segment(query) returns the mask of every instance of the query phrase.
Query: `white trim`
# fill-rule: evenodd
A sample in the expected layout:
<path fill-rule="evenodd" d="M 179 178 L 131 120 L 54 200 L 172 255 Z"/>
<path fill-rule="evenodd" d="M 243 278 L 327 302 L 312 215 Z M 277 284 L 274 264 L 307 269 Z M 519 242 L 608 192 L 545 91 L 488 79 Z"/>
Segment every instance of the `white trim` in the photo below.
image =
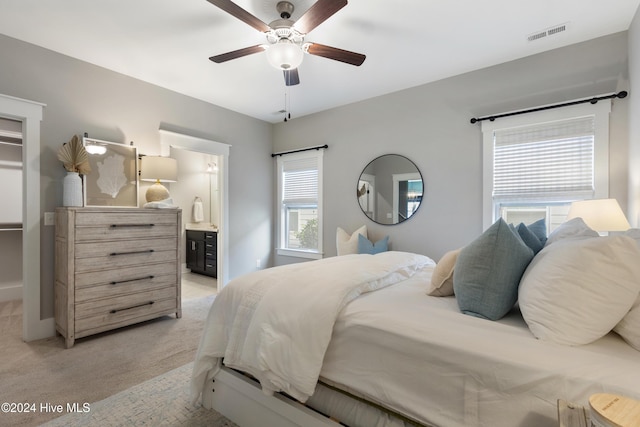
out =
<path fill-rule="evenodd" d="M 258 384 L 243 375 L 223 367 L 215 376 L 215 382 L 212 382 L 213 378 L 208 378 L 203 390 L 202 403 L 205 408 L 216 410 L 235 423 L 243 427 L 260 427 L 267 426 L 290 427 L 339 427 L 338 423 L 327 418 L 299 403 L 284 397 L 279 394 L 267 395 L 263 392 Z"/>
<path fill-rule="evenodd" d="M 276 253 L 280 255 L 294 257 L 313 259 L 319 259 L 323 257 L 323 164 L 324 150 L 318 150 L 314 151 L 307 151 L 287 154 L 288 159 L 311 158 L 312 156 L 317 159 L 318 177 L 318 195 L 317 199 L 318 231 L 318 252 L 298 250 L 280 247 L 285 239 L 284 221 L 282 204 L 283 196 L 283 185 L 282 181 L 283 169 L 283 164 L 286 160 L 281 156 L 277 156 L 276 160 L 277 178 L 276 204 L 277 206 L 277 243 Z"/>
<path fill-rule="evenodd" d="M 11 285 L 4 284 L 2 288 L 0 288 L 0 302 L 6 301 L 19 300 L 23 299 L 23 287 L 21 283 L 14 284 L 9 284 Z"/>
<path fill-rule="evenodd" d="M 23 261 L 22 276 L 23 284 L 22 288 L 23 310 L 23 340 L 30 341 L 55 336 L 55 323 L 54 318 L 40 319 L 41 307 L 40 301 L 41 291 L 40 274 L 41 270 L 40 241 L 41 212 L 40 203 L 40 158 L 41 154 L 40 139 L 40 128 L 45 104 L 0 94 L 0 117 L 22 121 L 23 145 L 22 153 L 23 167 L 22 179 L 23 183 L 22 213 L 23 235 L 23 249 L 22 253 Z"/>
<path fill-rule="evenodd" d="M 221 199 L 220 226 L 218 230 L 218 241 L 221 242 L 222 250 L 218 250 L 218 258 L 217 262 L 218 268 L 218 290 L 221 290 L 229 282 L 229 165 L 229 155 L 231 145 L 214 141 L 174 132 L 162 129 L 159 129 L 161 137 L 161 155 L 168 156 L 172 147 L 174 148 L 214 155 L 218 156 L 221 160 L 218 165 L 220 181 L 218 183 L 218 187 Z"/>
<path fill-rule="evenodd" d="M 277 248 L 277 254 L 283 256 L 284 256 L 313 259 L 320 259 L 324 256 L 322 252 L 315 252 L 298 250 L 281 248 Z"/>
<path fill-rule="evenodd" d="M 611 100 L 602 100 L 595 104 L 581 104 L 510 117 L 497 119 L 493 121 L 483 121 L 481 126 L 483 137 L 483 229 L 487 229 L 495 221 L 492 196 L 493 190 L 493 134 L 496 130 L 529 125 L 539 123 L 550 122 L 591 115 L 595 117 L 594 175 L 595 199 L 608 198 L 609 190 L 609 114 L 611 110 Z"/>

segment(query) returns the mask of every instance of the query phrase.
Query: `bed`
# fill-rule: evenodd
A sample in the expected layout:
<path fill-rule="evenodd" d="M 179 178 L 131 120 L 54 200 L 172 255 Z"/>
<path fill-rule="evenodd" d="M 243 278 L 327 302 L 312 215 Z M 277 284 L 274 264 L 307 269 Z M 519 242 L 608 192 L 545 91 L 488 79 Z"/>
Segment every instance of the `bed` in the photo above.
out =
<path fill-rule="evenodd" d="M 426 256 L 401 252 L 389 252 L 375 255 L 349 255 L 259 271 L 233 280 L 216 298 L 210 312 L 194 365 L 191 387 L 192 397 L 225 415 L 243 427 L 258 426 L 336 426 L 338 421 L 351 427 L 428 426 L 557 426 L 557 399 L 587 406 L 590 395 L 605 392 L 640 399 L 640 351 L 612 330 L 585 344 L 569 344 L 532 334 L 532 321 L 516 303 L 498 321 L 462 313 L 457 296 L 430 296 L 426 294 L 437 264 Z M 620 310 L 622 317 L 638 308 L 639 273 L 623 298 L 632 300 Z M 640 257 L 640 251 L 631 238 L 621 237 L 614 242 L 627 250 L 629 256 Z M 556 251 L 551 258 L 544 250 L 528 264 L 553 270 L 544 260 L 564 258 Z M 588 304 L 571 310 L 581 316 L 592 308 Z M 580 251 L 575 256 L 593 265 Z M 611 255 L 617 260 L 626 258 L 615 251 Z M 632 266 L 627 274 L 637 275 L 638 269 Z M 600 317 L 593 311 L 585 319 Z M 563 252 L 577 253 L 574 246 Z M 589 287 L 582 278 L 580 286 Z M 607 254 L 603 262 L 611 264 Z M 526 270 L 525 275 L 538 277 Z"/>

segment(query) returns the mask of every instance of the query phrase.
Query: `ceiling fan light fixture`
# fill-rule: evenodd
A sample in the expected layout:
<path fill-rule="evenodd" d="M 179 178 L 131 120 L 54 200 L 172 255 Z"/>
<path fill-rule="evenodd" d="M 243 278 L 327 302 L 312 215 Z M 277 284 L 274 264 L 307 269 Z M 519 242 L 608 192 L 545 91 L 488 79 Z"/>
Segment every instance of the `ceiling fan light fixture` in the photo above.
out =
<path fill-rule="evenodd" d="M 297 68 L 302 62 L 304 54 L 301 48 L 287 39 L 280 39 L 277 43 L 270 45 L 266 52 L 267 59 L 272 66 L 281 70 L 288 70 Z"/>

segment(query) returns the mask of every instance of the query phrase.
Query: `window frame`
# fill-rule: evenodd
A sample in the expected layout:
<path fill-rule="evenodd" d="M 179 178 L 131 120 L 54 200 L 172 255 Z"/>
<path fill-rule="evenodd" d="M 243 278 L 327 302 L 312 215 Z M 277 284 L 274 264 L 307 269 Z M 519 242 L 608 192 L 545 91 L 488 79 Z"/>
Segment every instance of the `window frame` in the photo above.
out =
<path fill-rule="evenodd" d="M 277 208 L 277 234 L 276 251 L 277 255 L 311 259 L 321 259 L 323 255 L 323 158 L 324 150 L 319 149 L 277 156 L 277 198 L 276 202 Z M 318 181 L 317 209 L 318 231 L 318 246 L 317 250 L 308 250 L 294 249 L 285 247 L 287 228 L 286 206 L 283 199 L 284 193 L 284 178 L 283 174 L 285 162 L 313 158 L 317 161 Z"/>
<path fill-rule="evenodd" d="M 483 215 L 483 229 L 486 229 L 497 220 L 497 208 L 493 198 L 493 181 L 494 131 L 523 126 L 529 126 L 543 123 L 588 116 L 594 116 L 594 199 L 608 198 L 609 192 L 609 126 L 611 107 L 611 100 L 602 100 L 594 104 L 586 103 L 554 109 L 550 109 L 526 114 L 502 118 L 492 121 L 483 121 L 481 125 L 483 137 Z"/>

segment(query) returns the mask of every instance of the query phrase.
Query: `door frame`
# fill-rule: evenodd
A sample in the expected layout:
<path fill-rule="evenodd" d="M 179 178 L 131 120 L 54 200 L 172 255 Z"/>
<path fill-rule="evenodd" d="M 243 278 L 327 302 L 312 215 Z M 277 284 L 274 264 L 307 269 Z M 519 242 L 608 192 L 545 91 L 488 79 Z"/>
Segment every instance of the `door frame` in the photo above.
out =
<path fill-rule="evenodd" d="M 221 208 L 220 211 L 220 226 L 218 230 L 218 240 L 223 249 L 217 251 L 218 279 L 218 292 L 229 282 L 229 238 L 228 233 L 229 227 L 228 220 L 229 216 L 228 211 L 229 153 L 231 145 L 215 141 L 183 134 L 160 128 L 159 130 L 160 134 L 161 146 L 160 154 L 163 156 L 170 156 L 170 148 L 174 148 L 218 156 L 220 160 L 218 165 L 219 171 L 219 179 L 218 186 L 220 193 Z"/>
<path fill-rule="evenodd" d="M 0 116 L 22 122 L 23 143 L 22 152 L 23 171 L 22 176 L 23 191 L 22 204 L 22 280 L 23 310 L 23 341 L 31 341 L 49 337 L 55 335 L 55 322 L 54 318 L 41 319 L 41 282 L 40 278 L 41 266 L 41 238 L 40 179 L 40 159 L 41 153 L 40 130 L 45 104 L 37 102 L 0 94 Z"/>

